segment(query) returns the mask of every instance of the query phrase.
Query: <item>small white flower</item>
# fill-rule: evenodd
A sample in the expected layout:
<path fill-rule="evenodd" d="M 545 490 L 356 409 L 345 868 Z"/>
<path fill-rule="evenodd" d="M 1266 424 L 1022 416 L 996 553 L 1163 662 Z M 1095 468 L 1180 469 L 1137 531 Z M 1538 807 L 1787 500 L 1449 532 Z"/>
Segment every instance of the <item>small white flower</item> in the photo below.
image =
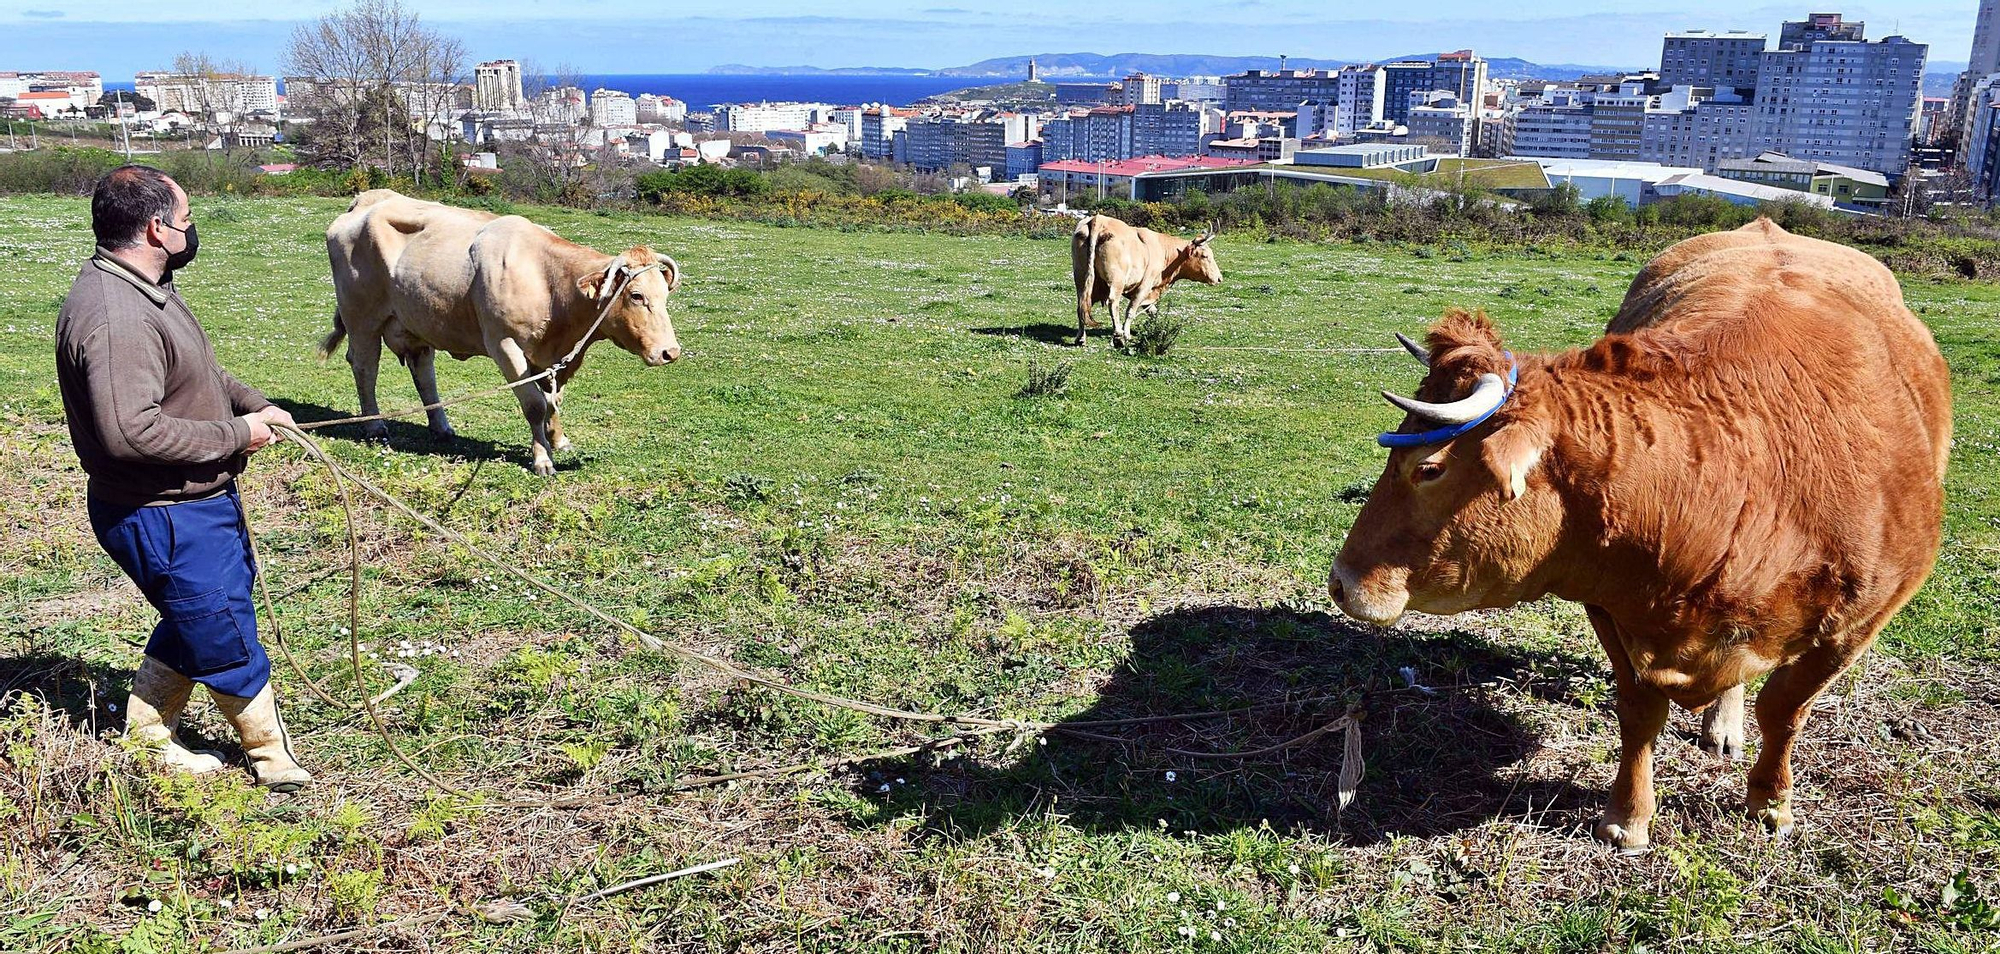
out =
<path fill-rule="evenodd" d="M 1177 772 L 1173 771 L 1167 771 L 1164 775 L 1165 781 L 1172 783 L 1177 781 Z"/>
<path fill-rule="evenodd" d="M 1222 900 L 1217 900 L 1215 904 L 1216 911 L 1226 910 L 1226 903 Z"/>
<path fill-rule="evenodd" d="M 890 792 L 891 788 L 890 784 L 884 783 L 878 789 L 878 793 L 882 794 L 886 794 Z"/>
<path fill-rule="evenodd" d="M 253 913 L 253 917 L 258 921 L 262 921 L 266 920 L 270 917 L 271 913 L 269 909 L 260 907 Z"/>
<path fill-rule="evenodd" d="M 1218 931 L 1210 931 L 1210 939 L 1215 942 L 1220 942 L 1222 939 L 1222 934 Z"/>
<path fill-rule="evenodd" d="M 1053 879 L 1056 875 L 1056 870 L 1052 867 L 1045 867 L 1040 870 L 1040 874 L 1045 878 Z"/>
<path fill-rule="evenodd" d="M 298 865 L 291 863 L 289 863 L 284 866 L 284 872 L 288 875 L 296 875 L 298 870 Z"/>
<path fill-rule="evenodd" d="M 1288 864 L 1288 872 L 1293 875 L 1300 875 L 1301 869 L 1297 863 Z"/>
<path fill-rule="evenodd" d="M 1169 892 L 1166 899 L 1170 903 L 1179 903 L 1181 899 L 1180 893 L 1176 891 L 1177 892 Z"/>
<path fill-rule="evenodd" d="M 157 913 L 162 909 L 163 905 L 159 899 L 153 899 L 147 905 L 147 911 L 150 913 Z"/>
<path fill-rule="evenodd" d="M 218 904 L 223 910 L 228 910 L 234 907 L 234 900 L 227 898 L 218 899 Z"/>
<path fill-rule="evenodd" d="M 901 777 L 895 778 L 895 783 L 900 785 L 907 784 L 905 779 Z"/>
<path fill-rule="evenodd" d="M 113 712 L 118 711 L 119 705 L 113 701 L 106 704 L 107 710 Z"/>

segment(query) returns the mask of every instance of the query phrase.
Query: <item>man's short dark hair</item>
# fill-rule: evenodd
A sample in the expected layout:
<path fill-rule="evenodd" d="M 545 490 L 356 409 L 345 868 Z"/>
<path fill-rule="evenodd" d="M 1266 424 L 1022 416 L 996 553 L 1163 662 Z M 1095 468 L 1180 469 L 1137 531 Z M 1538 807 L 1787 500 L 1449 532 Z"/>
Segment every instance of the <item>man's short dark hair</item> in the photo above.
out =
<path fill-rule="evenodd" d="M 138 244 L 148 223 L 155 217 L 171 224 L 176 204 L 173 186 L 168 176 L 154 168 L 140 165 L 126 165 L 113 170 L 102 177 L 95 186 L 92 198 L 92 226 L 97 244 L 110 249 L 126 248 Z"/>

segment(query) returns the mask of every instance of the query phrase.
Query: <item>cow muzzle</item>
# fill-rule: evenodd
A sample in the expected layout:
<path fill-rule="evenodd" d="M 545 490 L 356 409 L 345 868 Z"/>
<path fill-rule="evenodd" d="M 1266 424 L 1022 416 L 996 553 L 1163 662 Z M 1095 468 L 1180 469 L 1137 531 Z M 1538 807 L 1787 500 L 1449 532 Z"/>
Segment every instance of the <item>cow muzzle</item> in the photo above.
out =
<path fill-rule="evenodd" d="M 1363 580 L 1349 568 L 1336 561 L 1328 583 L 1329 595 L 1343 613 L 1356 620 L 1382 626 L 1394 625 L 1404 614 L 1409 604 L 1409 594 L 1399 573 L 1372 574 L 1379 578 Z M 1395 579 L 1380 579 L 1386 576 Z"/>
<path fill-rule="evenodd" d="M 657 367 L 672 363 L 680 358 L 682 350 L 678 344 L 674 344 L 649 352 L 645 357 L 646 363 L 650 366 Z"/>

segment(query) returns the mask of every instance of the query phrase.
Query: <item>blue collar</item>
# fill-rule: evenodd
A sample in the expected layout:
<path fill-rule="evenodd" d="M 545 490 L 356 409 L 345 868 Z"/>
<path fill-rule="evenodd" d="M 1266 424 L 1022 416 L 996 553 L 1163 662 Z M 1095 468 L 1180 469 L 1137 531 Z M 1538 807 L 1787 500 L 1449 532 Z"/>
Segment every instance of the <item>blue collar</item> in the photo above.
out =
<path fill-rule="evenodd" d="M 1492 409 L 1470 421 L 1419 433 L 1381 433 L 1376 439 L 1378 445 L 1392 449 L 1416 447 L 1440 443 L 1451 440 L 1481 425 L 1500 409 L 1514 392 L 1518 376 L 1518 366 L 1510 352 L 1503 352 L 1509 361 L 1509 371 L 1506 382 L 1507 388 L 1501 402 Z"/>

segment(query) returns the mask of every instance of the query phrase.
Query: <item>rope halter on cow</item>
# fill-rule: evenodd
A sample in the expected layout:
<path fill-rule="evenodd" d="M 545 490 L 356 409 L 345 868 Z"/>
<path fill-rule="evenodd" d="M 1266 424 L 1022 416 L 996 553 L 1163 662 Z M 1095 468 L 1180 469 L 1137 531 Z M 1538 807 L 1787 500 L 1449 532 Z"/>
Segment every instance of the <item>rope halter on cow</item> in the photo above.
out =
<path fill-rule="evenodd" d="M 1382 432 L 1376 439 L 1378 445 L 1392 449 L 1417 447 L 1441 443 L 1457 438 L 1480 425 L 1497 413 L 1512 394 L 1518 379 L 1518 365 L 1510 351 L 1505 351 L 1509 366 L 1505 380 L 1495 373 L 1480 374 L 1470 395 L 1457 401 L 1439 404 L 1420 401 L 1385 391 L 1381 393 L 1387 401 L 1424 422 L 1442 426 L 1415 433 Z M 1431 357 L 1420 344 L 1399 333 L 1395 336 L 1401 345 L 1428 367 Z"/>
<path fill-rule="evenodd" d="M 662 260 L 635 268 L 625 263 L 621 255 L 607 269 L 605 287 L 611 287 L 610 293 L 599 298 L 602 304 L 594 322 L 567 354 L 543 372 L 553 387 L 554 376 L 573 362 L 592 341 L 621 295 L 641 275 L 649 271 L 661 271 L 671 294 L 678 284 L 679 267 L 670 257 L 658 256 Z M 609 279 L 614 274 L 620 277 L 615 287 L 610 285 Z M 663 267 L 663 263 L 672 266 L 671 273 Z"/>

